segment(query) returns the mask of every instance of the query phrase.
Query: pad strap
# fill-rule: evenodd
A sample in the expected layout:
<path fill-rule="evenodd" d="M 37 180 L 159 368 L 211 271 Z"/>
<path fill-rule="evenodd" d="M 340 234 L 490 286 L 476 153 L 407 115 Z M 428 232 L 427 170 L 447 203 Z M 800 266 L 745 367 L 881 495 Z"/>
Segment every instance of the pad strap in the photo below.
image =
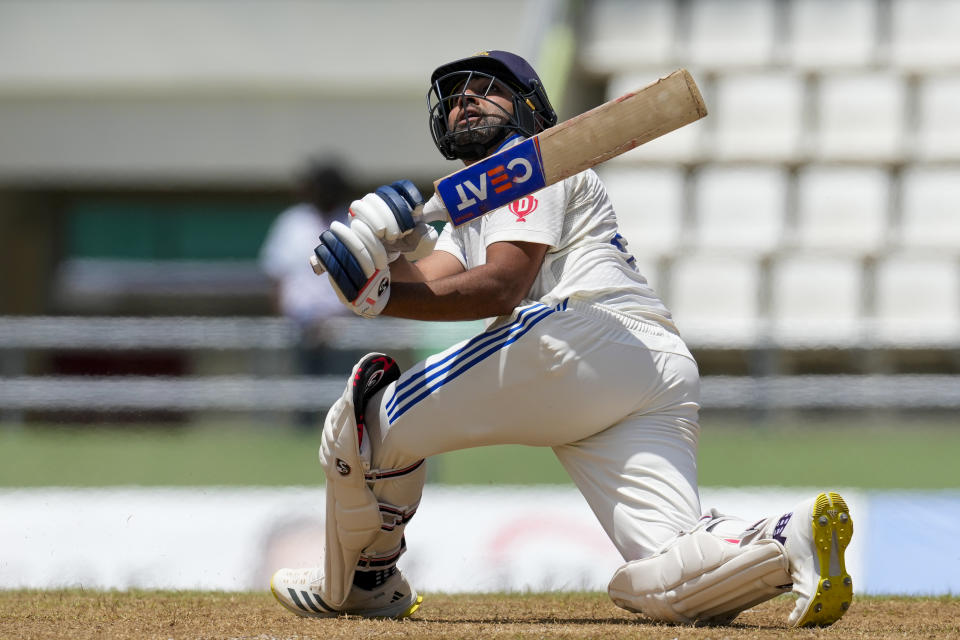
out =
<path fill-rule="evenodd" d="M 419 505 L 419 501 L 411 507 L 405 508 L 398 507 L 384 502 L 379 503 L 379 508 L 382 520 L 381 531 L 393 531 L 396 527 L 405 525 L 415 514 Z"/>
<path fill-rule="evenodd" d="M 376 469 L 365 473 L 365 478 L 366 482 L 371 483 L 387 479 L 392 479 L 407 475 L 417 470 L 426 460 L 422 459 L 408 466 L 398 469 L 388 469 L 384 470 Z"/>
<path fill-rule="evenodd" d="M 385 552 L 370 554 L 372 553 L 362 553 L 359 557 L 356 567 L 356 569 L 361 571 L 366 570 L 383 569 L 395 566 L 400 556 L 405 552 L 406 548 L 405 538 L 401 537 L 400 544 L 396 547 Z"/>
<path fill-rule="evenodd" d="M 371 591 L 384 584 L 397 572 L 396 566 L 385 569 L 367 571 L 357 570 L 354 575 L 353 585 L 363 590 Z"/>

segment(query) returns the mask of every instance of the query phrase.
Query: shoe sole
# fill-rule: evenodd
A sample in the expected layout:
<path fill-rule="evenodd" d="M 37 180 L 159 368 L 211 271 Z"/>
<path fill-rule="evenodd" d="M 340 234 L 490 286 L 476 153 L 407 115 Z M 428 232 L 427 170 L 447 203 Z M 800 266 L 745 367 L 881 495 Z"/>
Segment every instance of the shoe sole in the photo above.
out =
<path fill-rule="evenodd" d="M 415 602 L 403 613 L 397 616 L 396 615 L 396 619 L 401 619 L 406 618 L 414 614 L 420 607 L 424 598 L 418 594 Z"/>
<path fill-rule="evenodd" d="M 423 596 L 417 595 L 414 601 L 406 608 L 397 613 L 389 608 L 385 608 L 374 610 L 351 612 L 346 612 L 347 614 L 371 619 L 403 619 L 411 616 L 419 609 L 423 600 Z"/>
<path fill-rule="evenodd" d="M 415 600 L 409 607 L 398 614 L 386 614 L 378 612 L 358 613 L 353 614 L 349 612 L 333 613 L 326 614 L 322 613 L 310 613 L 292 606 L 286 602 L 278 593 L 272 577 L 271 578 L 270 586 L 272 594 L 279 604 L 292 613 L 299 617 L 308 618 L 326 618 L 337 617 L 343 615 L 356 615 L 367 618 L 403 619 L 413 615 L 420 607 L 424 598 L 418 594 Z"/>
<path fill-rule="evenodd" d="M 853 525 L 846 502 L 838 493 L 830 492 L 820 494 L 816 499 L 811 519 L 811 524 L 819 568 L 819 579 L 815 595 L 795 626 L 800 627 L 818 627 L 829 626 L 841 618 L 850 606 L 853 596 L 852 580 L 845 567 L 844 553 L 852 537 Z"/>

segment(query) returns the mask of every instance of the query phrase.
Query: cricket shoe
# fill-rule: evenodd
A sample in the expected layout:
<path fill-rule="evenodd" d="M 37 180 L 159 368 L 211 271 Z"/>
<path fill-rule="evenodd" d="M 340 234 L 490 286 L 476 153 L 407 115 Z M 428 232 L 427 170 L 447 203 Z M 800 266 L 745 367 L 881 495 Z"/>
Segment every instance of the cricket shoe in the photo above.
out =
<path fill-rule="evenodd" d="M 271 591 L 280 604 L 300 617 L 325 618 L 352 615 L 368 618 L 387 618 L 400 619 L 410 616 L 419 609 L 422 599 L 396 568 L 387 573 L 376 572 L 386 576 L 384 580 L 368 589 L 354 585 L 342 606 L 336 608 L 324 602 L 322 586 L 323 577 L 321 568 L 280 569 L 271 578 Z M 374 572 L 356 572 L 365 574 Z"/>
<path fill-rule="evenodd" d="M 846 502 L 838 493 L 823 493 L 798 505 L 792 513 L 781 516 L 774 527 L 772 537 L 784 545 L 793 582 L 793 591 L 797 596 L 796 604 L 788 619 L 792 627 L 829 626 L 841 618 L 850 606 L 853 596 L 852 580 L 845 567 L 844 553 L 852 537 L 853 525 Z"/>

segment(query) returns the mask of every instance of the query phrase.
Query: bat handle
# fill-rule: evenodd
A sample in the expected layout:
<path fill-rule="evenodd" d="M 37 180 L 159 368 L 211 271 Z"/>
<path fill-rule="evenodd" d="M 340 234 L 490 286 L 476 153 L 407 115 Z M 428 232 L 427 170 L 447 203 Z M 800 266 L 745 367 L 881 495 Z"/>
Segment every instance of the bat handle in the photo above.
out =
<path fill-rule="evenodd" d="M 440 197 L 435 197 L 430 199 L 424 204 L 421 216 L 422 220 L 428 223 L 432 222 L 449 221 L 449 214 L 443 206 Z"/>
<path fill-rule="evenodd" d="M 325 269 L 323 265 L 315 254 L 311 255 L 309 260 L 311 267 L 313 271 L 317 276 L 321 276 L 325 273 Z"/>
<path fill-rule="evenodd" d="M 442 204 L 442 200 L 438 197 L 429 200 L 425 203 L 419 215 L 424 222 L 446 222 L 450 220 L 449 214 Z M 321 277 L 325 272 L 325 268 L 315 253 L 310 256 L 309 261 L 312 269 L 315 274 Z"/>

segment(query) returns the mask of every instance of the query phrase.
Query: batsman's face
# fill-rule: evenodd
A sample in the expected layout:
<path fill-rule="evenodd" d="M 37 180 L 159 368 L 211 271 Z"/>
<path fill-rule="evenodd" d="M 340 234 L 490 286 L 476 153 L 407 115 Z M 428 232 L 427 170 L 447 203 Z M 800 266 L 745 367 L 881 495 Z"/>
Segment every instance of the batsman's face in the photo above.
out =
<path fill-rule="evenodd" d="M 513 112 L 513 93 L 499 81 L 486 77 L 473 77 L 464 87 L 456 89 L 450 99 L 451 103 L 447 121 L 448 130 L 454 133 L 458 144 L 477 142 L 483 143 L 494 137 L 499 127 L 511 119 Z"/>

